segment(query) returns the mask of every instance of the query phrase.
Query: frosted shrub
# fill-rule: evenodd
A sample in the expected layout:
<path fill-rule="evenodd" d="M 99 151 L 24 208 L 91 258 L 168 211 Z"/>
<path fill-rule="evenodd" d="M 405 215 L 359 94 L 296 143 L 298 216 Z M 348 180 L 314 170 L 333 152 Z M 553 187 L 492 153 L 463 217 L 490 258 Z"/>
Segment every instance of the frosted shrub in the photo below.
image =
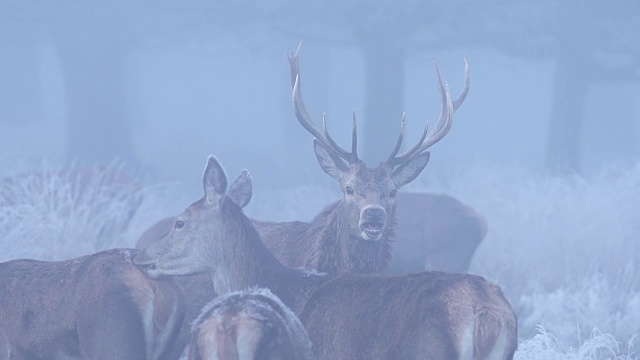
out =
<path fill-rule="evenodd" d="M 0 255 L 0 261 L 18 258 L 31 258 L 47 260 L 64 259 L 119 246 L 125 242 L 122 236 L 142 199 L 142 191 L 131 179 L 124 174 L 120 166 L 113 165 L 105 168 L 88 168 L 77 167 L 61 170 L 47 169 L 43 171 L 24 173 L 18 175 L 6 176 L 1 180 L 0 193 L 0 247 L 4 250 Z"/>
<path fill-rule="evenodd" d="M 619 345 L 613 336 L 602 333 L 596 329 L 592 331 L 589 337 L 576 348 L 565 345 L 557 338 L 546 330 L 543 326 L 537 328 L 538 333 L 533 338 L 520 342 L 514 357 L 515 360 L 620 360 L 629 360 L 637 358 L 630 348 L 624 349 L 620 349 Z"/>

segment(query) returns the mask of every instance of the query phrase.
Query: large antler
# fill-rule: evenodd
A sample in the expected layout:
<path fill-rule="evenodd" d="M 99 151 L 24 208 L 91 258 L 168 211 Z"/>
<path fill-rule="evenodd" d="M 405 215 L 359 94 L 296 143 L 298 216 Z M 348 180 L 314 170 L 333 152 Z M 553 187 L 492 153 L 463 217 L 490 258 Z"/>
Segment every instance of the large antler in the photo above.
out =
<path fill-rule="evenodd" d="M 402 144 L 404 136 L 405 114 L 403 113 L 402 117 L 400 134 L 396 144 L 386 163 L 392 168 L 408 161 L 408 160 L 421 153 L 442 139 L 449 131 L 452 125 L 454 113 L 465 100 L 469 90 L 470 80 L 468 63 L 465 58 L 465 84 L 460 96 L 454 101 L 452 101 L 450 91 L 448 84 L 443 85 L 440 73 L 437 65 L 434 61 L 434 65 L 437 77 L 441 101 L 441 113 L 440 118 L 432 134 L 427 137 L 428 133 L 428 122 L 425 127 L 424 131 L 417 144 L 410 149 L 400 155 L 396 156 Z"/>
<path fill-rule="evenodd" d="M 357 124 L 355 112 L 353 114 L 352 141 L 352 148 L 350 152 L 340 147 L 329 134 L 327 127 L 326 118 L 323 113 L 323 133 L 315 125 L 315 123 L 306 108 L 302 95 L 300 73 L 299 54 L 300 56 L 301 42 L 295 53 L 287 53 L 290 69 L 290 75 L 292 90 L 292 97 L 295 114 L 297 119 L 302 126 L 308 131 L 319 141 L 348 163 L 353 164 L 360 161 L 357 154 Z"/>

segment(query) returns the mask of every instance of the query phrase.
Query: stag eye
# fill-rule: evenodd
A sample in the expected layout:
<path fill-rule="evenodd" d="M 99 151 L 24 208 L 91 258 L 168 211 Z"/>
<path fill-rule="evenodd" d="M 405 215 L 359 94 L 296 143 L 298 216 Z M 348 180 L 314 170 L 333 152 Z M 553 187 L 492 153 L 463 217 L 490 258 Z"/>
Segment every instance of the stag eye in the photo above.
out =
<path fill-rule="evenodd" d="M 391 190 L 389 194 L 389 197 L 394 198 L 395 198 L 396 194 L 397 196 L 397 191 L 395 190 Z"/>
<path fill-rule="evenodd" d="M 353 195 L 354 193 L 354 192 L 353 188 L 349 187 L 346 187 L 345 189 L 345 193 L 348 195 Z"/>
<path fill-rule="evenodd" d="M 181 229 L 185 226 L 185 222 L 181 220 L 176 220 L 174 226 L 175 229 Z"/>

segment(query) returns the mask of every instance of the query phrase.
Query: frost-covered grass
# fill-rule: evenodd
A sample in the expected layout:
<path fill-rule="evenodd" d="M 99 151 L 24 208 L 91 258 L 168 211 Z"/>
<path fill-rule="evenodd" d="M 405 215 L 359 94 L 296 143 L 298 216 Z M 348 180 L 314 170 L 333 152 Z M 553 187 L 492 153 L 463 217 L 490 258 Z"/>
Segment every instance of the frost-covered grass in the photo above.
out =
<path fill-rule="evenodd" d="M 591 332 L 589 337 L 579 343 L 578 347 L 569 347 L 562 343 L 557 337 L 550 333 L 543 327 L 539 325 L 537 334 L 531 338 L 520 342 L 515 355 L 515 360 L 599 360 L 603 359 L 618 360 L 626 360 L 637 359 L 637 355 L 633 350 L 633 342 L 631 342 L 627 348 L 622 348 L 613 336 L 602 333 L 596 329 Z"/>
<path fill-rule="evenodd" d="M 17 174 L 3 174 L 0 186 L 0 261 L 18 258 L 30 258 L 46 260 L 66 259 L 115 247 L 121 247 L 129 241 L 123 238 L 132 216 L 140 204 L 142 192 L 124 173 L 121 166 L 114 164 L 104 168 L 74 168 L 70 171 L 45 167 L 23 171 Z"/>
<path fill-rule="evenodd" d="M 437 190 L 450 193 L 479 210 L 487 219 L 490 228 L 487 237 L 477 252 L 470 271 L 482 275 L 500 284 L 519 315 L 520 339 L 528 339 L 523 343 L 519 358 L 580 359 L 613 359 L 634 350 L 632 340 L 640 331 L 640 167 L 629 169 L 610 169 L 590 179 L 577 177 L 559 178 L 534 176 L 521 169 L 508 169 L 479 165 L 455 175 L 452 182 Z M 603 333 L 591 337 L 597 340 L 582 342 L 579 334 L 589 334 L 595 327 Z M 613 352 L 588 350 L 595 346 L 614 349 L 613 343 L 621 347 Z M 525 355 L 522 351 L 529 346 L 540 353 L 540 357 Z M 538 334 L 538 325 L 543 325 L 546 330 Z M 548 346 L 560 343 L 567 347 Z"/>

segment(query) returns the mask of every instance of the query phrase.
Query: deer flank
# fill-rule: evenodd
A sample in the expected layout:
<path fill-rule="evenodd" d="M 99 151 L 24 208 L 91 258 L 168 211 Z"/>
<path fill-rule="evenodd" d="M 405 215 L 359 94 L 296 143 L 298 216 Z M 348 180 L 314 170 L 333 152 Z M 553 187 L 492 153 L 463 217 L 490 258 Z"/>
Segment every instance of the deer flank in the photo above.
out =
<path fill-rule="evenodd" d="M 0 318 L 2 322 L 0 329 L 0 359 L 65 359 L 72 358 L 95 359 L 166 359 L 174 341 L 183 317 L 182 294 L 173 282 L 151 279 L 130 261 L 136 250 L 116 249 L 64 261 L 50 262 L 31 260 L 16 260 L 0 263 Z"/>

